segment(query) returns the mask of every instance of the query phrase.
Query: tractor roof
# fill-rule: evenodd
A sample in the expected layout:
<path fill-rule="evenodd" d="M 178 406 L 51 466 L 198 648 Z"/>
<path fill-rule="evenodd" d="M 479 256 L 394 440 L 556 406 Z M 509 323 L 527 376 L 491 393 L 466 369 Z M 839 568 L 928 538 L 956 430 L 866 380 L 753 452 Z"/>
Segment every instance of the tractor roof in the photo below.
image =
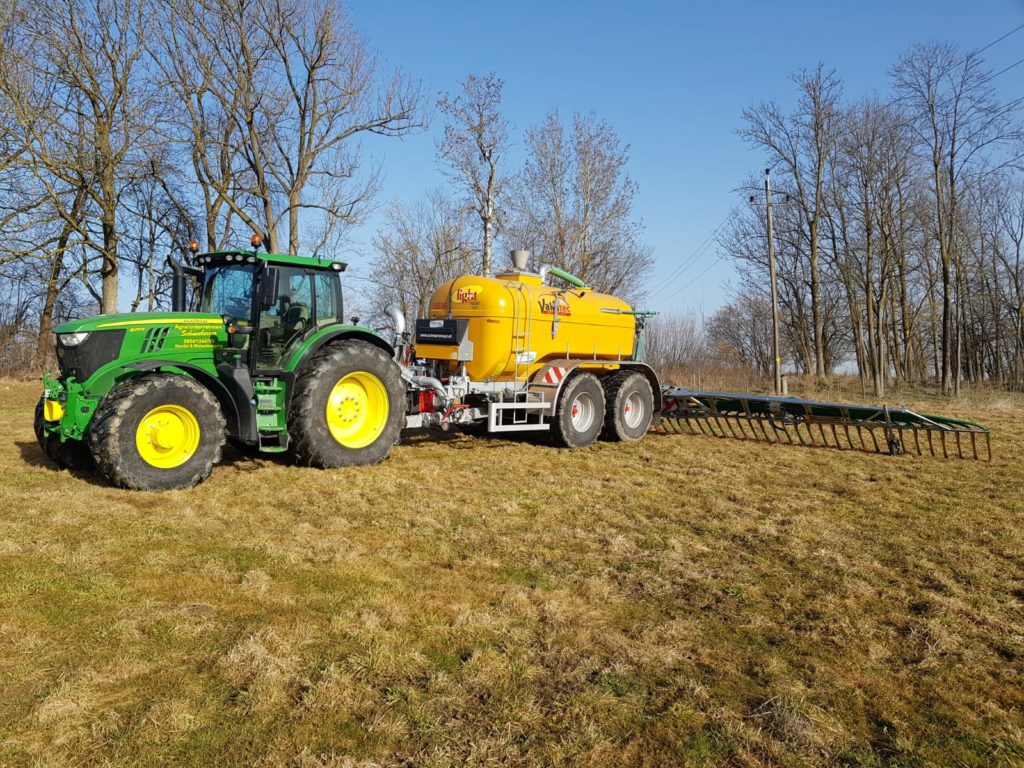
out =
<path fill-rule="evenodd" d="M 256 251 L 224 250 L 200 254 L 196 259 L 196 264 L 203 265 L 210 261 L 220 262 L 224 260 L 231 261 L 228 257 L 233 257 L 239 261 L 248 261 L 252 264 L 256 259 L 270 264 L 284 266 L 290 266 L 339 271 L 343 271 L 347 266 L 347 263 L 325 258 L 301 256 L 286 254 L 275 254 Z"/>

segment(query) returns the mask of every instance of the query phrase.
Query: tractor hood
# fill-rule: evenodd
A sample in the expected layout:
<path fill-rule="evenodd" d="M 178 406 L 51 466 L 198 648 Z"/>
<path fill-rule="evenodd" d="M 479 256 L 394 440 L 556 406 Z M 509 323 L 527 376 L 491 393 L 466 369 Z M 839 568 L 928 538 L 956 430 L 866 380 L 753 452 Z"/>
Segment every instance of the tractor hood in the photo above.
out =
<path fill-rule="evenodd" d="M 214 314 L 187 312 L 159 312 L 157 313 L 125 313 L 93 316 L 89 318 L 71 321 L 62 324 L 54 330 L 58 334 L 92 332 L 104 330 L 123 329 L 160 325 L 161 326 L 198 327 L 205 330 L 214 326 L 224 326 L 224 321 L 221 316 Z"/>

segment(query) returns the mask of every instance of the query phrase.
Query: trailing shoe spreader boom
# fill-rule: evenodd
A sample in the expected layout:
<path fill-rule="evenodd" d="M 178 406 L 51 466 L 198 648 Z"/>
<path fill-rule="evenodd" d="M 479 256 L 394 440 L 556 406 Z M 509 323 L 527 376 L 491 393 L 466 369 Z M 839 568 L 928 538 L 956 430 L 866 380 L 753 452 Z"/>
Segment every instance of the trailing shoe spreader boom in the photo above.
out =
<path fill-rule="evenodd" d="M 905 452 L 924 455 L 992 460 L 990 433 L 987 428 L 974 422 L 939 416 L 921 414 L 904 407 L 874 406 L 738 393 L 701 391 L 665 385 L 662 390 L 663 412 L 659 430 L 766 442 L 861 451 L 897 455 Z"/>

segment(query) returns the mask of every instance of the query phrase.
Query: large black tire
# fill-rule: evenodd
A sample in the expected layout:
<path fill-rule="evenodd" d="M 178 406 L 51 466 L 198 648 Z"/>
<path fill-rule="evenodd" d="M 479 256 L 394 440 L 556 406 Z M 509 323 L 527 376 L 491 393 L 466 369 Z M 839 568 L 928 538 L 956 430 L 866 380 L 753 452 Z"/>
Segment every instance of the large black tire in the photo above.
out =
<path fill-rule="evenodd" d="M 327 468 L 375 464 L 387 458 L 393 446 L 398 442 L 406 413 L 405 390 L 398 364 L 382 349 L 364 341 L 344 340 L 324 347 L 307 360 L 297 378 L 288 416 L 288 427 L 293 453 L 298 464 Z M 354 445 L 360 441 L 354 437 L 347 446 L 337 439 L 328 421 L 328 409 L 332 394 L 346 377 L 368 375 L 383 387 L 382 402 L 387 401 L 387 413 L 380 416 L 379 431 L 367 445 Z M 366 418 L 373 418 L 375 413 L 368 413 Z M 373 436 L 374 428 L 367 433 Z"/>
<path fill-rule="evenodd" d="M 86 471 L 94 467 L 87 445 L 83 442 L 75 440 L 68 440 L 62 443 L 57 435 L 48 433 L 44 430 L 44 423 L 43 408 L 44 398 L 40 398 L 35 410 L 34 423 L 34 429 L 37 441 L 45 456 L 60 467 L 76 471 Z"/>
<path fill-rule="evenodd" d="M 551 429 L 553 440 L 558 445 L 570 448 L 580 448 L 588 446 L 595 442 L 602 431 L 605 406 L 605 397 L 600 381 L 592 374 L 585 372 L 577 372 L 564 384 L 559 396 Z"/>
<path fill-rule="evenodd" d="M 637 372 L 622 371 L 604 379 L 606 399 L 606 406 L 602 439 L 612 441 L 637 441 L 644 437 L 648 430 L 654 414 L 654 398 L 651 386 L 646 376 Z"/>
<path fill-rule="evenodd" d="M 89 432 L 89 446 L 97 468 L 114 485 L 135 490 L 167 490 L 191 487 L 210 476 L 214 464 L 220 462 L 225 441 L 225 419 L 218 402 L 210 391 L 185 375 L 156 374 L 127 380 L 114 386 L 101 401 L 94 415 Z M 185 461 L 177 466 L 164 467 L 156 466 L 143 457 L 137 444 L 137 433 L 144 418 L 162 405 L 187 410 L 199 425 L 198 445 Z"/>

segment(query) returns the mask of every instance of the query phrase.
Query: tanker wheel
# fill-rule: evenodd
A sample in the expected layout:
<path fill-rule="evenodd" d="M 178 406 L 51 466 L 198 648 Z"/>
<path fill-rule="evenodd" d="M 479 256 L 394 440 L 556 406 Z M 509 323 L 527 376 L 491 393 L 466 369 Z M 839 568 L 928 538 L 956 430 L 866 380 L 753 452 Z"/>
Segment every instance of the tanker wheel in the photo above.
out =
<path fill-rule="evenodd" d="M 647 377 L 640 373 L 624 371 L 605 378 L 606 407 L 602 435 L 602 439 L 613 441 L 636 441 L 641 439 L 647 432 L 653 417 L 654 403 L 653 391 Z"/>
<path fill-rule="evenodd" d="M 93 459 L 103 475 L 117 486 L 137 490 L 169 490 L 194 486 L 210 475 L 213 465 L 220 461 L 225 440 L 225 420 L 218 401 L 210 391 L 185 375 L 157 374 L 127 380 L 115 385 L 100 402 L 90 426 L 89 443 Z"/>
<path fill-rule="evenodd" d="M 551 428 L 554 441 L 559 445 L 570 448 L 583 448 L 596 441 L 602 430 L 605 407 L 605 397 L 600 381 L 593 374 L 581 372 L 572 376 L 564 386 L 559 396 Z"/>
<path fill-rule="evenodd" d="M 358 341 L 343 341 L 323 348 L 312 356 L 297 379 L 288 418 L 288 426 L 294 456 L 300 464 L 325 468 L 373 464 L 384 460 L 398 440 L 405 421 L 405 390 L 399 367 L 385 351 L 369 343 Z"/>
<path fill-rule="evenodd" d="M 45 432 L 44 405 L 44 398 L 41 398 L 36 407 L 34 421 L 34 428 L 37 441 L 45 456 L 60 467 L 78 471 L 93 469 L 93 462 L 86 444 L 77 440 L 68 440 L 62 443 L 57 435 Z"/>

